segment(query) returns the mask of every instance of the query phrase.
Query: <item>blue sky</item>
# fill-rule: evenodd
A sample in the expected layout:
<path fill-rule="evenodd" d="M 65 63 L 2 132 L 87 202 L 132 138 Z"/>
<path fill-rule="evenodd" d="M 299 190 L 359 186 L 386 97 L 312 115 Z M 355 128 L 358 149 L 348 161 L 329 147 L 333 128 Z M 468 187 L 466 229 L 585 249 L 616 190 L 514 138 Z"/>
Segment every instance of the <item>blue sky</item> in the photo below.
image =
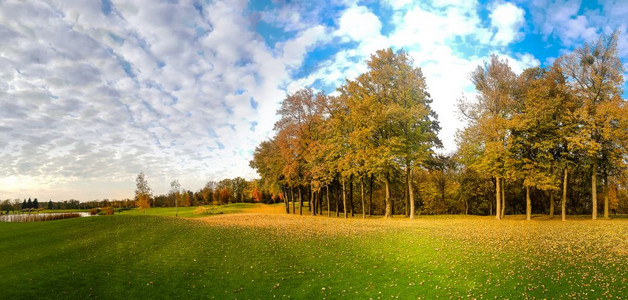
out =
<path fill-rule="evenodd" d="M 255 146 L 273 135 L 272 127 L 277 118 L 275 113 L 286 94 L 308 86 L 331 93 L 347 78 L 353 78 L 366 70 L 364 60 L 376 50 L 389 47 L 407 50 L 424 73 L 443 129 L 440 134 L 447 153 L 455 150 L 454 133 L 465 125 L 456 114 L 456 99 L 475 96 L 467 75 L 493 52 L 507 59 L 516 73 L 529 66 L 550 65 L 556 57 L 614 30 L 627 31 L 628 1 L 463 1 L 445 0 L 423 1 L 394 0 L 384 1 L 205 1 L 108 0 L 20 1 L 0 1 L 0 142 L 0 199 L 37 197 L 46 200 L 122 198 L 133 197 L 134 177 L 143 170 L 155 193 L 166 193 L 172 179 L 178 179 L 184 188 L 198 190 L 206 181 L 238 176 L 252 178 L 257 175 L 247 166 Z M 618 52 L 624 63 L 628 61 L 628 35 L 621 35 Z"/>

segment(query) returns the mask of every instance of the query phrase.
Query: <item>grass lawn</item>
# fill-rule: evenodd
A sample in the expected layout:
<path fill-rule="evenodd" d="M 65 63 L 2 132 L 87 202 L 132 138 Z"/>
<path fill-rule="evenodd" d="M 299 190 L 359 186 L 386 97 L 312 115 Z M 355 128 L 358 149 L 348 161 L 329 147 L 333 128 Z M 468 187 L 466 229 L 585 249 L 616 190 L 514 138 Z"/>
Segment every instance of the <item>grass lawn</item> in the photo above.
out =
<path fill-rule="evenodd" d="M 628 220 L 571 221 L 545 220 L 527 222 L 518 220 L 496 221 L 489 217 L 421 217 L 417 220 L 349 219 L 271 214 L 256 214 L 250 209 L 247 214 L 228 214 L 199 219 L 174 218 L 150 215 L 134 215 L 130 212 L 114 215 L 34 223 L 0 223 L 0 255 L 5 261 L 0 271 L 1 293 L 3 299 L 60 298 L 214 298 L 223 299 L 274 298 L 416 298 L 453 297 L 494 298 L 587 298 L 628 297 Z"/>
<path fill-rule="evenodd" d="M 130 210 L 122 211 L 121 214 L 126 215 L 141 215 L 164 216 L 175 216 L 176 210 L 174 207 L 155 207 L 142 211 L 136 208 Z M 255 208 L 259 206 L 258 204 L 248 203 L 231 203 L 233 204 L 211 206 L 213 209 L 213 213 L 218 214 L 227 214 L 238 213 L 248 209 Z M 198 207 L 178 207 L 178 216 L 181 217 L 190 218 L 207 217 L 207 214 L 195 214 L 195 209 Z M 210 207 L 209 205 L 204 207 Z"/>

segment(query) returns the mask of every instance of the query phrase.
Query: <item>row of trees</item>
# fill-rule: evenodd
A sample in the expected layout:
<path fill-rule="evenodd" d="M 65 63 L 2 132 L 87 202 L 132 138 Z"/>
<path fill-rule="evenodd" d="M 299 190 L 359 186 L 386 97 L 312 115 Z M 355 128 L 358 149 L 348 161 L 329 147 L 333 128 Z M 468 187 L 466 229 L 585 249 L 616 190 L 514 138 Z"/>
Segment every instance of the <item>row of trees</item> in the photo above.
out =
<path fill-rule="evenodd" d="M 273 203 L 279 200 L 272 195 L 259 189 L 259 180 L 246 180 L 241 177 L 216 181 L 208 181 L 204 187 L 197 191 L 183 189 L 176 179 L 172 182 L 170 191 L 166 194 L 153 195 L 145 175 L 142 171 L 136 178 L 136 185 L 135 198 L 118 200 L 108 199 L 81 202 L 77 200 L 51 201 L 39 203 L 37 199 L 24 199 L 21 203 L 19 199 L 7 199 L 0 202 L 0 211 L 6 212 L 11 211 L 18 211 L 30 209 L 87 209 L 107 207 L 120 208 L 140 207 L 144 208 L 155 207 L 194 206 L 211 204 L 215 205 L 240 202 L 254 202 Z"/>
<path fill-rule="evenodd" d="M 23 210 L 42 209 L 56 210 L 57 209 L 86 209 L 106 207 L 123 208 L 135 207 L 135 201 L 129 199 L 119 200 L 109 200 L 111 199 L 96 200 L 85 202 L 81 202 L 75 199 L 60 201 L 54 201 L 50 200 L 46 202 L 39 203 L 37 199 L 32 200 L 29 198 L 28 200 L 24 199 L 21 203 L 19 199 L 6 199 L 0 202 L 0 211 L 7 212 L 11 211 L 14 212 Z"/>
<path fill-rule="evenodd" d="M 533 211 L 554 214 L 554 199 L 562 195 L 560 209 L 564 218 L 568 210 L 574 213 L 592 213 L 593 218 L 597 218 L 599 186 L 604 198 L 604 216 L 608 217 L 611 206 L 620 210 L 626 207 L 626 145 L 628 138 L 626 103 L 622 97 L 623 67 L 617 55 L 617 32 L 560 57 L 548 68 L 530 68 L 517 75 L 512 71 L 507 62 L 494 55 L 470 75 L 478 94 L 476 99 L 460 99 L 460 110 L 469 124 L 458 136 L 458 151 L 451 155 L 435 155 L 434 148 L 439 146 L 437 117 L 430 107 L 431 100 L 421 69 L 412 67 L 412 61 L 404 51 L 379 50 L 367 61 L 368 71 L 338 88 L 338 96 L 331 96 L 305 89 L 288 95 L 278 112 L 280 119 L 275 125 L 276 136 L 257 147 L 250 165 L 259 172 L 261 188 L 273 195 L 280 195 L 290 213 L 289 201 L 300 203 L 299 214 L 307 200 L 312 214 L 322 213 L 324 203 L 328 211 L 344 212 L 345 217 L 360 209 L 363 215 L 378 213 L 390 218 L 396 210 L 413 219 L 418 204 L 424 213 L 494 213 L 499 220 L 506 213 L 526 213 L 529 220 Z M 359 200 L 354 203 L 353 188 L 359 189 Z"/>
<path fill-rule="evenodd" d="M 273 203 L 277 201 L 276 197 L 260 189 L 258 180 L 252 180 L 248 181 L 241 177 L 237 177 L 232 179 L 225 179 L 218 181 L 208 181 L 203 188 L 197 191 L 185 190 L 175 178 L 170 184 L 170 191 L 166 194 L 154 195 L 143 172 L 140 172 L 136 178 L 136 184 L 135 197 L 136 205 L 141 209 L 145 209 L 151 207 L 180 207 L 206 205 L 218 205 L 231 203 L 256 202 Z"/>
<path fill-rule="evenodd" d="M 568 178 L 570 173 L 581 177 L 590 176 L 590 202 L 582 204 L 591 211 L 593 220 L 597 218 L 598 204 L 598 186 L 601 186 L 604 199 L 604 218 L 609 216 L 609 196 L 623 183 L 625 189 L 626 161 L 626 144 L 628 140 L 628 117 L 625 100 L 621 98 L 623 81 L 623 67 L 617 55 L 618 32 L 608 36 L 602 36 L 594 44 L 588 44 L 556 59 L 552 65 L 546 68 L 528 68 L 517 76 L 510 68 L 507 62 L 494 56 L 470 75 L 478 93 L 476 101 L 463 100 L 460 104 L 462 111 L 469 121 L 469 125 L 459 137 L 460 156 L 465 166 L 478 172 L 491 175 L 495 183 L 495 201 L 498 219 L 503 216 L 506 203 L 504 195 L 505 185 L 512 182 L 511 188 L 525 188 L 526 215 L 529 220 L 532 212 L 531 190 L 537 190 L 549 202 L 550 214 L 554 214 L 554 197 L 562 190 L 561 211 L 564 220 L 568 189 L 586 190 L 587 188 L 570 186 Z"/>
<path fill-rule="evenodd" d="M 374 195 L 373 185 L 382 183 L 384 187 L 383 208 L 385 217 L 391 217 L 396 207 L 392 197 L 391 190 L 398 177 L 403 177 L 407 212 L 411 219 L 415 216 L 413 172 L 417 168 L 423 168 L 434 152 L 433 148 L 441 145 L 437 135 L 439 126 L 436 115 L 430 107 L 431 100 L 422 71 L 412 66 L 412 60 L 405 51 L 379 50 L 367 61 L 368 71 L 353 80 L 348 80 L 338 91 L 340 96 L 334 97 L 320 93 L 316 94 L 310 89 L 304 89 L 288 96 L 283 102 L 279 111 L 280 119 L 275 125 L 277 135 L 271 140 L 263 142 L 257 147 L 250 165 L 260 173 L 262 186 L 273 194 L 297 197 L 301 203 L 306 197 L 312 214 L 322 212 L 322 193 L 326 195 L 327 207 L 330 212 L 330 198 L 334 199 L 337 215 L 341 200 L 345 218 L 354 212 L 353 187 L 358 184 L 360 191 L 360 205 L 363 217 L 372 210 L 366 208 L 366 184 L 370 190 L 369 201 Z M 301 215 L 303 205 L 299 205 Z M 287 196 L 285 201 L 288 212 Z M 368 208 L 372 208 L 371 200 Z"/>

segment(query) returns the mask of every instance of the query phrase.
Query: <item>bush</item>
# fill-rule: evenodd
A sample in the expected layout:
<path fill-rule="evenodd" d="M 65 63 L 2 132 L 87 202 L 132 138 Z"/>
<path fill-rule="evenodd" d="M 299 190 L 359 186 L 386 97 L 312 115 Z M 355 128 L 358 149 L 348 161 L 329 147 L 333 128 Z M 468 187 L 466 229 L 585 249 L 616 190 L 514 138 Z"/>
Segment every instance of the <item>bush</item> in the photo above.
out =
<path fill-rule="evenodd" d="M 207 214 L 220 214 L 223 212 L 218 210 L 215 206 L 207 206 L 209 207 L 203 206 L 199 206 L 195 209 L 194 214 L 198 215 Z"/>
<path fill-rule="evenodd" d="M 114 214 L 114 210 L 113 207 L 106 207 L 104 208 L 103 209 L 103 210 L 106 216 L 107 215 L 112 215 Z"/>
<path fill-rule="evenodd" d="M 91 216 L 96 215 L 98 214 L 100 210 L 97 208 L 92 208 L 92 210 L 91 208 L 89 212 Z"/>

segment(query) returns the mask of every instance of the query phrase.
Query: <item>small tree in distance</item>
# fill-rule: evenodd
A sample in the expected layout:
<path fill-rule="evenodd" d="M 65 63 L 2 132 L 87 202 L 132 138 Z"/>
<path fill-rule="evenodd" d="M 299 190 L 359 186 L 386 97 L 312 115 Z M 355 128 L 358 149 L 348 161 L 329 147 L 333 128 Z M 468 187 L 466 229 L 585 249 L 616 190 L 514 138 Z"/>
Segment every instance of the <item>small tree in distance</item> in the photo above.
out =
<path fill-rule="evenodd" d="M 136 189 L 135 193 L 137 204 L 141 211 L 145 213 L 145 209 L 150 208 L 150 193 L 151 191 L 144 174 L 142 170 L 138 175 L 136 179 Z"/>
<path fill-rule="evenodd" d="M 181 187 L 178 181 L 178 180 L 175 179 L 170 183 L 171 187 L 171 194 L 172 192 L 174 196 L 175 208 L 175 216 L 179 217 L 178 216 L 178 202 L 180 195 L 180 189 Z"/>

